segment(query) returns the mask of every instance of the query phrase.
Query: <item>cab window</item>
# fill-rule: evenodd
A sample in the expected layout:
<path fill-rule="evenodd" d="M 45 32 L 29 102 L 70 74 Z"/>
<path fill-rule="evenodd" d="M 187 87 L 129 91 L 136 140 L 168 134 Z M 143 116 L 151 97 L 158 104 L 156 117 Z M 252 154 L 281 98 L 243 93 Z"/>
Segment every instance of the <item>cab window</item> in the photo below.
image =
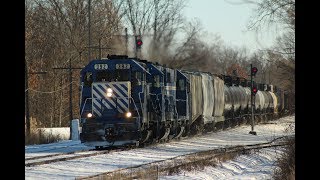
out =
<path fill-rule="evenodd" d="M 84 77 L 84 86 L 91 86 L 93 80 L 92 79 L 92 72 L 86 72 L 85 76 Z"/>
<path fill-rule="evenodd" d="M 112 74 L 110 72 L 106 71 L 98 71 L 96 74 L 96 81 L 101 82 L 107 81 L 105 82 L 110 82 L 112 78 Z"/>
<path fill-rule="evenodd" d="M 130 80 L 129 77 L 130 79 L 129 74 L 130 74 L 129 70 L 125 69 L 116 69 L 115 72 L 115 81 L 128 81 Z"/>
<path fill-rule="evenodd" d="M 159 88 L 160 86 L 160 76 L 159 75 L 155 75 L 153 79 L 154 81 L 153 82 L 153 86 Z"/>
<path fill-rule="evenodd" d="M 172 81 L 171 80 L 170 73 L 168 71 L 166 74 L 166 79 L 167 83 L 171 83 Z"/>
<path fill-rule="evenodd" d="M 176 89 L 183 91 L 185 90 L 185 81 L 182 79 L 181 78 L 178 82 L 178 88 Z"/>
<path fill-rule="evenodd" d="M 131 76 L 132 80 L 133 86 L 142 85 L 142 79 L 143 81 L 142 72 L 133 72 L 132 74 L 132 78 Z"/>

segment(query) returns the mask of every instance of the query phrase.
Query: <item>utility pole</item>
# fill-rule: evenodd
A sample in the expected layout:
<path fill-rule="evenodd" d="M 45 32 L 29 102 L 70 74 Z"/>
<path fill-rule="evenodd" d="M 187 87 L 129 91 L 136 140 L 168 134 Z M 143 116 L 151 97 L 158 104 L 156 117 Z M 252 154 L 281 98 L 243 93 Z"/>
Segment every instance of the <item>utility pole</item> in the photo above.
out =
<path fill-rule="evenodd" d="M 101 49 L 102 49 L 101 46 L 101 38 L 99 38 L 99 59 L 101 60 L 102 56 L 101 52 L 102 54 Z"/>
<path fill-rule="evenodd" d="M 88 47 L 92 46 L 91 45 L 91 0 L 88 0 Z M 89 47 L 88 52 L 88 60 L 90 63 L 91 59 L 91 51 L 89 50 L 91 50 Z"/>
<path fill-rule="evenodd" d="M 136 43 L 135 45 L 135 58 L 137 58 L 137 53 L 138 49 Z M 135 37 L 135 42 L 137 42 L 137 35 L 133 36 Z"/>
<path fill-rule="evenodd" d="M 52 69 L 68 69 L 69 71 L 69 84 L 70 82 L 69 91 L 69 110 L 70 126 L 70 139 L 72 139 L 72 134 L 71 123 L 73 119 L 73 112 L 72 95 L 72 70 L 75 69 L 82 69 L 84 68 L 76 67 L 72 67 L 71 61 L 71 57 L 69 60 L 69 66 L 67 67 L 57 67 Z M 81 53 L 80 54 L 81 56 Z"/>
<path fill-rule="evenodd" d="M 69 116 L 72 121 L 73 119 L 73 113 L 72 98 L 72 74 L 71 67 L 72 69 L 71 62 L 71 58 L 69 61 L 69 80 L 70 84 L 69 89 L 69 108 L 70 106 L 69 110 L 70 112 L 69 111 L 70 115 Z"/>
<path fill-rule="evenodd" d="M 126 49 L 126 55 L 128 55 L 128 35 L 127 28 L 125 28 L 125 35 Z"/>
<path fill-rule="evenodd" d="M 28 81 L 28 73 L 26 62 L 25 63 L 25 90 L 26 88 L 25 93 L 25 97 L 26 113 L 26 118 L 25 122 L 26 121 L 27 130 L 26 132 L 28 138 L 30 134 L 30 122 L 29 107 L 29 95 L 28 90 L 29 92 Z"/>
<path fill-rule="evenodd" d="M 26 113 L 25 111 L 26 115 L 26 127 L 27 125 L 26 136 L 29 137 L 30 135 L 31 130 L 30 117 L 30 112 L 29 95 L 29 85 L 28 81 L 29 75 L 27 74 L 45 74 L 48 72 L 28 72 L 27 66 L 27 62 L 25 60 L 25 90 L 26 88 L 25 93 L 25 99 Z"/>

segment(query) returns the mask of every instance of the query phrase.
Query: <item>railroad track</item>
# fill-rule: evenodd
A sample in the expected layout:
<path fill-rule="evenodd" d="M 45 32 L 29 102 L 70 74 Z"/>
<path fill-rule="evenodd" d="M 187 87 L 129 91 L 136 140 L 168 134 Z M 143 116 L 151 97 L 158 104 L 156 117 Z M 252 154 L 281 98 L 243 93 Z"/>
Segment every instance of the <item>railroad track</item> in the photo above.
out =
<path fill-rule="evenodd" d="M 62 155 L 73 154 L 81 152 L 90 151 L 92 150 L 81 150 L 79 151 L 70 152 L 62 153 L 51 154 L 49 155 L 38 156 L 27 158 L 25 158 L 25 161 L 35 160 L 39 159 L 43 159 L 53 157 L 64 156 Z"/>
<path fill-rule="evenodd" d="M 25 166 L 28 167 L 46 164 L 57 162 L 70 160 L 94 156 L 105 154 L 112 152 L 124 151 L 132 149 L 134 147 L 125 147 L 121 148 L 109 147 L 111 148 L 106 148 L 103 150 L 96 150 L 92 149 L 88 150 L 83 150 L 70 152 L 64 153 L 53 154 L 41 156 L 32 157 L 28 158 L 25 159 Z M 278 140 L 289 136 L 283 136 L 274 139 L 270 142 L 258 144 L 261 146 L 264 145 L 268 145 Z M 245 147 L 256 146 L 254 145 L 249 145 L 245 146 L 239 146 L 241 147 Z M 143 147 L 148 147 L 146 146 L 145 146 Z M 230 148 L 235 148 L 233 147 L 232 147 Z"/>
<path fill-rule="evenodd" d="M 121 151 L 125 151 L 134 148 L 132 147 L 125 147 L 120 149 L 118 148 L 109 148 L 102 150 L 97 150 L 91 149 L 87 150 L 70 151 L 72 152 L 57 153 L 46 155 L 33 157 L 25 158 L 25 165 L 26 167 L 35 166 L 39 165 L 52 163 L 62 161 L 72 160 L 74 159 L 88 157 L 93 156 L 110 153 L 111 152 Z M 40 152 L 51 151 L 54 149 L 66 148 L 79 145 L 81 143 L 76 143 L 68 146 L 67 146 L 52 148 L 49 146 L 47 150 L 33 151 L 34 152 Z M 283 138 L 284 137 L 280 137 L 275 139 L 271 142 L 268 143 L 271 143 L 279 139 Z M 175 141 L 179 141 L 184 139 L 186 138 L 182 138 L 179 140 L 175 140 L 173 139 L 169 141 Z M 199 137 L 203 135 L 201 135 L 195 135 L 192 137 Z M 151 145 L 156 145 L 154 144 L 150 144 L 143 147 L 147 147 Z M 265 144 L 269 144 L 267 143 L 262 143 Z M 250 147 L 250 145 L 247 146 Z M 163 143 L 158 143 L 161 144 Z"/>
<path fill-rule="evenodd" d="M 138 179 L 146 177 L 141 177 L 141 173 L 142 174 L 152 175 L 152 173 L 156 173 L 156 178 L 159 173 L 172 170 L 172 169 L 181 167 L 190 164 L 192 164 L 203 161 L 209 161 L 213 159 L 222 155 L 230 154 L 239 152 L 245 154 L 253 150 L 259 150 L 259 149 L 284 146 L 288 143 L 281 140 L 285 138 L 291 138 L 295 135 L 291 135 L 289 136 L 285 136 L 279 137 L 274 139 L 269 142 L 256 144 L 244 145 L 235 146 L 219 148 L 214 149 L 210 150 L 192 153 L 185 155 L 178 156 L 171 158 L 163 160 L 155 161 L 148 163 L 119 169 L 95 175 L 84 177 L 77 177 L 76 180 L 93 179 L 106 179 L 114 177 L 130 177 L 133 179 Z"/>
<path fill-rule="evenodd" d="M 141 147 L 124 147 L 120 148 L 114 147 L 105 148 L 102 150 L 97 150 L 93 149 L 87 150 L 74 151 L 72 152 L 58 153 L 40 156 L 31 157 L 29 158 L 25 158 L 25 166 L 28 167 L 46 164 L 62 161 L 65 161 L 80 158 L 88 157 L 93 156 L 110 153 L 111 152 L 124 151 L 129 150 L 133 148 L 142 148 L 158 144 L 163 144 L 161 143 L 152 143 Z M 74 144 L 74 145 L 55 148 L 47 150 L 37 151 L 37 153 L 39 152 L 43 152 L 63 148 L 70 147 L 79 144 Z M 173 139 L 170 141 L 179 141 L 179 140 Z M 200 135 L 194 135 L 193 137 L 202 136 Z M 187 137 L 183 138 L 180 139 L 180 140 L 187 139 Z M 167 142 L 162 142 L 165 143 Z"/>
<path fill-rule="evenodd" d="M 106 154 L 111 152 L 124 151 L 131 149 L 131 147 L 128 147 L 120 149 L 121 148 L 109 147 L 111 148 L 106 148 L 102 150 L 97 150 L 93 149 L 87 150 L 82 150 L 73 152 L 54 154 L 41 156 L 33 157 L 25 159 L 25 166 L 28 167 L 46 164 L 62 161 L 72 160 L 74 159 L 83 158 L 87 157 L 100 155 L 102 154 Z"/>
<path fill-rule="evenodd" d="M 76 141 L 74 142 L 70 142 L 67 146 L 64 142 L 60 142 L 49 144 L 45 144 L 35 145 L 31 147 L 29 147 L 25 149 L 27 153 L 34 153 L 50 151 L 54 150 L 59 149 L 65 148 L 73 146 L 81 145 L 81 143 L 80 141 Z"/>

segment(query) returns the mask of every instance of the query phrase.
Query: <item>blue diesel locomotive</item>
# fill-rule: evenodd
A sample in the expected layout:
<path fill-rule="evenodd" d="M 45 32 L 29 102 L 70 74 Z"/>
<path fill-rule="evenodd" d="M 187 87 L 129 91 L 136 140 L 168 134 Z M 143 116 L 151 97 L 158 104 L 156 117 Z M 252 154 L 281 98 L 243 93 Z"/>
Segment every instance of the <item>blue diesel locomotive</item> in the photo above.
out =
<path fill-rule="evenodd" d="M 189 71 L 173 69 L 151 62 L 125 56 L 111 55 L 107 59 L 93 60 L 81 70 L 80 80 L 81 84 L 80 113 L 82 129 L 80 136 L 81 142 L 88 146 L 93 146 L 97 148 L 112 146 L 139 145 L 164 141 L 189 135 L 233 126 L 251 117 L 251 103 L 250 84 L 244 79 L 215 75 L 205 72 Z M 284 97 L 282 91 L 274 91 L 271 85 L 258 84 L 259 90 L 255 99 L 255 116 L 260 119 L 278 115 L 284 108 Z"/>

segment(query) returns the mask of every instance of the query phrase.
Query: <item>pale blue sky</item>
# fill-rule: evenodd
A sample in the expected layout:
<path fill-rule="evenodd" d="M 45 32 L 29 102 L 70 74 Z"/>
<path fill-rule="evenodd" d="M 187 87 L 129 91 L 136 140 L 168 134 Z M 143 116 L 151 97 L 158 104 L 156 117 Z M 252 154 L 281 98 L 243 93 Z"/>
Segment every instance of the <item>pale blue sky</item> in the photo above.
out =
<path fill-rule="evenodd" d="M 257 37 L 257 33 L 247 31 L 247 26 L 249 19 L 253 14 L 253 10 L 255 6 L 248 4 L 235 4 L 231 2 L 241 2 L 241 0 L 188 0 L 187 5 L 184 11 L 185 14 L 188 19 L 197 18 L 201 21 L 203 30 L 213 34 L 219 34 L 224 42 L 228 45 L 241 47 L 242 46 L 246 46 L 251 52 L 258 49 L 263 49 L 271 46 L 275 38 L 276 32 L 269 32 L 266 30 Z"/>

